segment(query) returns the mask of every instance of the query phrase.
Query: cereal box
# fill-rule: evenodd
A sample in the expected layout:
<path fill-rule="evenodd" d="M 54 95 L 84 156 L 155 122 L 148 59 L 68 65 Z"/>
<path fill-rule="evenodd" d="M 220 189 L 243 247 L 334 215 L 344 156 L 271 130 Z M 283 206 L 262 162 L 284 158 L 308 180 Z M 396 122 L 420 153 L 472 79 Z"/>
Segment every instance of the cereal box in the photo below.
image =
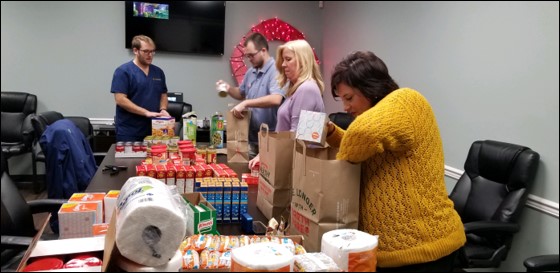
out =
<path fill-rule="evenodd" d="M 159 117 L 155 118 L 152 118 L 152 135 L 155 136 L 174 136 L 175 134 L 174 130 L 175 126 L 175 121 L 174 117 Z"/>

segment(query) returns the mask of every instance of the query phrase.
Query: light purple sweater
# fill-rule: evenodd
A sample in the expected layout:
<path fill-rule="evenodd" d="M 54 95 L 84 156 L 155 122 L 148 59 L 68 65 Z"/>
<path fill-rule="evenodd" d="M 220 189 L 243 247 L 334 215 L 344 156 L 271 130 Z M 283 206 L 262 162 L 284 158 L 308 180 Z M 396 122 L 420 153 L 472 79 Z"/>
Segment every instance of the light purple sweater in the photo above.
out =
<path fill-rule="evenodd" d="M 301 110 L 305 110 L 317 112 L 325 112 L 325 108 L 319 87 L 314 80 L 307 80 L 298 87 L 294 94 L 285 100 L 278 110 L 277 117 L 278 118 L 276 128 L 276 132 L 285 131 L 296 131 L 299 120 Z"/>

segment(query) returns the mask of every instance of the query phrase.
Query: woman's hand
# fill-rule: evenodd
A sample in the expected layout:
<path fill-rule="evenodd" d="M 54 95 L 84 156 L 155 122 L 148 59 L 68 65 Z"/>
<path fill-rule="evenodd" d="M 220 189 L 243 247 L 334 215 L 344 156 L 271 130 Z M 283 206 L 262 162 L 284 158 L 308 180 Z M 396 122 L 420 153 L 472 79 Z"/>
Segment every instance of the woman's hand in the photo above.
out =
<path fill-rule="evenodd" d="M 251 169 L 258 163 L 260 163 L 260 155 L 257 155 L 256 157 L 249 161 L 249 165 L 248 163 L 249 169 Z"/>
<path fill-rule="evenodd" d="M 332 134 L 335 130 L 336 129 L 334 123 L 331 121 L 330 120 L 327 124 L 327 136 L 333 135 Z"/>

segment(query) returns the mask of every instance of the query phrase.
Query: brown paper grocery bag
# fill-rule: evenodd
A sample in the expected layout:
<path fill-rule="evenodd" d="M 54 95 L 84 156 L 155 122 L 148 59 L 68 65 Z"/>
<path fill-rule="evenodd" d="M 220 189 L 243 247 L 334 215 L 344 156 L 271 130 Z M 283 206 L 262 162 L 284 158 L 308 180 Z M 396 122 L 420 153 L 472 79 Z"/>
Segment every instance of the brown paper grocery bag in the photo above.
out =
<path fill-rule="evenodd" d="M 249 146 L 248 141 L 249 125 L 251 117 L 251 111 L 244 112 L 244 119 L 239 119 L 233 116 L 232 112 L 228 111 L 226 116 L 227 122 L 227 155 L 228 163 L 249 163 Z"/>
<path fill-rule="evenodd" d="M 261 177 L 276 189 L 291 189 L 292 185 L 291 181 L 292 177 L 291 172 L 292 166 L 294 139 L 294 133 L 289 131 L 281 132 L 270 132 L 268 125 L 263 123 L 261 126 L 259 134 L 259 149 L 260 163 L 259 176 Z"/>
<path fill-rule="evenodd" d="M 290 234 L 304 236 L 303 245 L 308 252 L 319 252 L 321 248 L 321 240 L 324 233 L 332 230 L 345 228 L 356 229 L 358 225 L 359 210 L 360 180 L 361 171 L 360 164 L 353 164 L 346 161 L 335 160 L 338 149 L 332 147 L 320 148 L 308 148 L 303 141 L 299 140 L 295 143 L 293 166 L 293 192 L 291 204 L 290 229 Z"/>

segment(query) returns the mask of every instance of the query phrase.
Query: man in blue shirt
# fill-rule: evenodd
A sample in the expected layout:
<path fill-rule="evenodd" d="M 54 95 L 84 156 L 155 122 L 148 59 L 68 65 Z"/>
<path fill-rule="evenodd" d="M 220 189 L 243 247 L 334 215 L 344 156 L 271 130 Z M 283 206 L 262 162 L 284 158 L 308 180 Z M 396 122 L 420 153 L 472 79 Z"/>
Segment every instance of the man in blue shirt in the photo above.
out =
<path fill-rule="evenodd" d="M 135 56 L 133 60 L 120 66 L 115 70 L 112 81 L 111 90 L 115 97 L 116 105 L 115 127 L 117 141 L 141 141 L 147 136 L 152 134 L 151 129 L 151 118 L 163 116 L 169 116 L 167 109 L 168 102 L 165 75 L 162 69 L 152 64 L 156 46 L 153 40 L 149 37 L 142 35 L 138 35 L 133 38 L 132 43 L 132 49 Z"/>
<path fill-rule="evenodd" d="M 285 96 L 285 91 L 278 84 L 276 77 L 278 73 L 275 67 L 275 62 L 274 58 L 270 56 L 268 44 L 266 39 L 262 34 L 255 32 L 246 38 L 244 45 L 244 55 L 251 63 L 253 67 L 247 71 L 241 84 L 239 87 L 232 87 L 221 79 L 216 83 L 217 85 L 224 84 L 229 95 L 234 98 L 242 101 L 231 110 L 234 116 L 238 118 L 243 118 L 242 111 L 251 108 L 251 120 L 249 130 L 249 139 L 250 149 L 249 154 L 250 160 L 259 153 L 258 148 L 258 134 L 261 123 L 267 123 L 270 131 L 275 131 L 277 119 L 277 111 Z"/>

